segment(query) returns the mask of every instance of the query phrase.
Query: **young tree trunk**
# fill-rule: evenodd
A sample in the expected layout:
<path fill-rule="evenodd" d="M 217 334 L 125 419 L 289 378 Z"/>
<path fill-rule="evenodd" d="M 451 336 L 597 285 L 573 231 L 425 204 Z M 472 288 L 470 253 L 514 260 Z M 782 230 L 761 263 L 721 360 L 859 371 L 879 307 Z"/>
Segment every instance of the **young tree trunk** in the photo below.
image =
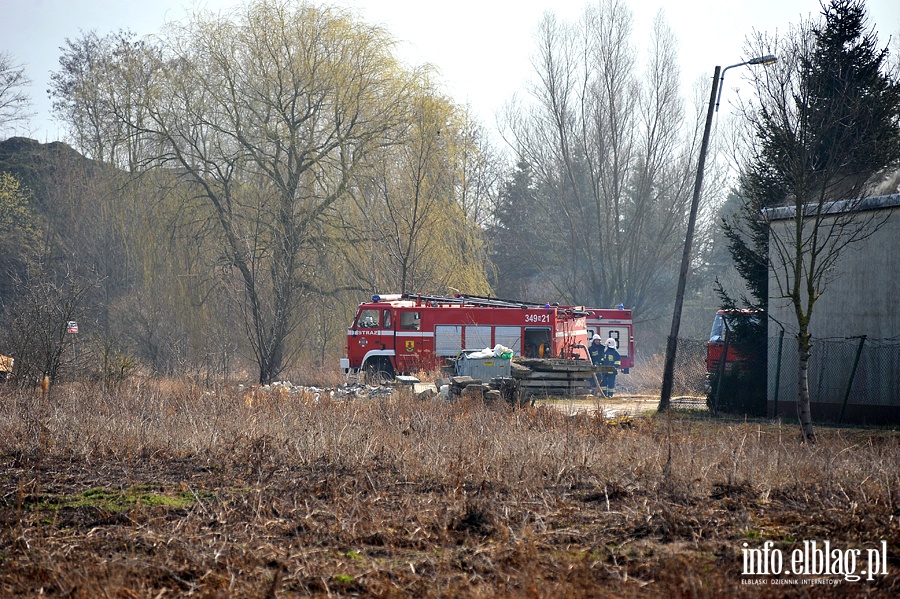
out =
<path fill-rule="evenodd" d="M 273 383 L 282 370 L 282 366 L 284 342 L 284 336 L 278 336 L 278 338 L 272 339 L 272 348 L 262 356 L 259 363 L 260 367 L 259 383 L 264 385 Z"/>
<path fill-rule="evenodd" d="M 798 334 L 798 353 L 799 357 L 798 376 L 798 405 L 797 403 L 798 416 L 803 436 L 808 441 L 815 442 L 815 436 L 812 424 L 809 387 L 808 375 L 809 369 L 809 361 L 811 353 L 811 336 L 803 326 Z"/>

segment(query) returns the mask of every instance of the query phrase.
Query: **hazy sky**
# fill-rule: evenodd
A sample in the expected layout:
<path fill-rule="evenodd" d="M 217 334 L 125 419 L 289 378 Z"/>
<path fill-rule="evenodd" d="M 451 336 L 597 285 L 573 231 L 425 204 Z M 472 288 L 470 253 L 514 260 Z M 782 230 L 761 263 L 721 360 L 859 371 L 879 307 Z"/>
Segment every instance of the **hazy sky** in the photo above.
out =
<path fill-rule="evenodd" d="M 530 59 L 534 52 L 534 33 L 544 13 L 552 10 L 560 19 L 575 20 L 588 4 L 587 0 L 334 0 L 329 4 L 353 8 L 367 22 L 384 25 L 400 43 L 400 57 L 412 64 L 429 63 L 437 67 L 446 92 L 460 103 L 470 105 L 480 121 L 493 129 L 497 112 L 516 93 L 523 94 L 525 82 L 532 73 Z M 28 135 L 43 142 L 61 138 L 59 128 L 51 121 L 50 104 L 46 97 L 50 72 L 58 69 L 59 50 L 67 38 L 78 38 L 81 31 L 95 30 L 102 35 L 123 27 L 141 35 L 158 33 L 166 20 L 182 20 L 191 0 L 0 0 L 0 51 L 10 52 L 24 66 L 33 84 L 30 90 L 36 115 Z M 720 0 L 623 0 L 635 12 L 633 41 L 642 49 L 642 40 L 649 39 L 653 17 L 661 8 L 679 43 L 679 64 L 687 98 L 692 84 L 701 79 L 709 80 L 716 65 L 725 66 L 741 62 L 744 38 L 753 31 L 785 32 L 790 24 L 819 10 L 818 0 L 762 0 L 731 2 Z M 893 35 L 892 52 L 897 52 L 896 38 L 900 37 L 900 0 L 868 0 L 870 24 L 875 25 L 883 46 Z M 728 71 L 722 101 L 723 111 L 742 92 L 740 69 Z M 201 0 L 199 5 L 213 10 L 238 5 L 241 0 Z"/>

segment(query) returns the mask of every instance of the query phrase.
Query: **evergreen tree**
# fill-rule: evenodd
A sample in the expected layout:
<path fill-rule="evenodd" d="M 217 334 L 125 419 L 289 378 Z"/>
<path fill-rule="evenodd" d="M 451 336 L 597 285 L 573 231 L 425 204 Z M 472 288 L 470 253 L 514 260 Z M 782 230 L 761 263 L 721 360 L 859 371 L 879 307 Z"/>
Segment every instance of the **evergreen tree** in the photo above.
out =
<path fill-rule="evenodd" d="M 529 280 L 539 271 L 533 258 L 536 244 L 540 243 L 535 232 L 533 217 L 537 216 L 535 196 L 529 164 L 525 160 L 520 159 L 514 172 L 509 180 L 503 184 L 494 213 L 493 225 L 489 229 L 492 262 L 497 268 L 493 287 L 498 297 L 520 299 L 526 299 Z"/>

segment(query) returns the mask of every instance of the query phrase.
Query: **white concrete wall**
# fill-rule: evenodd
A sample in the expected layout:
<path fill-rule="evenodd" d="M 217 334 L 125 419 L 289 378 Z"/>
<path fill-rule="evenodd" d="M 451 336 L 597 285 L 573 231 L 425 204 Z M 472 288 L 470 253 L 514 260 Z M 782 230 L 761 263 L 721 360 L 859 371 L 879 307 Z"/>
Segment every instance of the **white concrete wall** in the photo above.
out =
<path fill-rule="evenodd" d="M 814 403 L 831 404 L 831 410 L 857 406 L 857 415 L 867 413 L 861 405 L 891 408 L 891 415 L 900 409 L 900 298 L 900 197 L 886 208 L 873 212 L 888 218 L 870 237 L 844 249 L 825 290 L 815 304 L 810 329 L 813 335 L 813 350 L 809 375 L 811 398 Z M 785 329 L 781 360 L 778 399 L 787 405 L 796 400 L 797 386 L 796 318 L 791 303 L 779 298 L 772 266 L 769 279 L 769 344 L 768 395 L 771 409 L 775 394 L 777 361 L 777 340 L 781 328 L 776 321 L 781 322 Z M 842 406 L 850 381 L 851 370 L 862 335 L 866 336 L 857 373 L 853 380 L 848 406 Z M 785 235 L 793 225 L 793 220 L 772 221 L 772 229 L 779 235 Z"/>
<path fill-rule="evenodd" d="M 845 248 L 837 264 L 831 282 L 815 304 L 810 328 L 814 338 L 841 338 L 865 335 L 872 339 L 900 338 L 900 207 L 894 207 L 887 221 L 869 238 Z M 786 300 L 778 299 L 774 276 L 770 271 L 769 293 L 770 297 L 769 312 L 786 327 L 786 336 L 796 335 L 797 327 L 792 305 Z M 781 230 L 792 225 L 792 221 L 777 221 L 772 223 L 772 228 Z M 777 337 L 780 328 L 773 320 L 769 327 L 769 337 Z"/>

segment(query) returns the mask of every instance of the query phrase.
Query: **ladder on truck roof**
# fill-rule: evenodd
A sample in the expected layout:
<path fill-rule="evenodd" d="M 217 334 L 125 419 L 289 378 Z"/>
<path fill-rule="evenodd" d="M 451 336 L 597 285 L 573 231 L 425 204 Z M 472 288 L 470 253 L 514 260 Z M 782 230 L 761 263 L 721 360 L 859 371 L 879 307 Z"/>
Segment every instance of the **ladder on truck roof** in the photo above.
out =
<path fill-rule="evenodd" d="M 502 300 L 491 298 L 462 295 L 450 296 L 427 295 L 421 294 L 403 294 L 402 298 L 410 300 L 431 301 L 441 303 L 490 307 L 526 308 L 530 306 L 523 302 L 516 302 L 508 300 Z"/>
<path fill-rule="evenodd" d="M 559 303 L 548 303 L 508 300 L 496 298 L 492 298 L 488 296 L 469 295 L 461 294 L 461 296 L 470 299 L 488 301 L 506 302 L 513 303 L 523 308 L 529 307 L 540 308 L 561 308 L 577 317 L 589 315 L 589 311 L 569 306 L 560 306 Z"/>
<path fill-rule="evenodd" d="M 525 309 L 530 308 L 560 308 L 559 303 L 552 304 L 511 300 L 474 295 L 463 294 L 459 294 L 455 296 L 445 296 L 414 294 L 402 294 L 401 298 L 407 300 L 434 301 L 434 302 L 485 307 L 494 307 L 517 308 Z M 586 316 L 588 313 L 582 310 L 577 310 L 570 308 L 563 308 L 568 312 L 574 316 Z"/>
<path fill-rule="evenodd" d="M 565 309 L 572 309 L 574 314 L 578 316 L 589 316 L 592 314 L 592 310 L 595 311 L 600 309 L 594 308 L 590 310 L 586 309 L 582 306 L 576 307 L 565 306 Z M 546 303 L 518 301 L 517 304 L 529 307 L 544 307 L 548 305 Z M 466 295 L 463 297 L 482 299 L 494 299 L 488 297 L 473 295 Z M 558 303 L 548 304 L 552 307 L 560 307 Z M 497 300 L 500 301 L 505 301 L 512 302 L 515 300 Z M 597 318 L 603 318 L 598 313 Z"/>

